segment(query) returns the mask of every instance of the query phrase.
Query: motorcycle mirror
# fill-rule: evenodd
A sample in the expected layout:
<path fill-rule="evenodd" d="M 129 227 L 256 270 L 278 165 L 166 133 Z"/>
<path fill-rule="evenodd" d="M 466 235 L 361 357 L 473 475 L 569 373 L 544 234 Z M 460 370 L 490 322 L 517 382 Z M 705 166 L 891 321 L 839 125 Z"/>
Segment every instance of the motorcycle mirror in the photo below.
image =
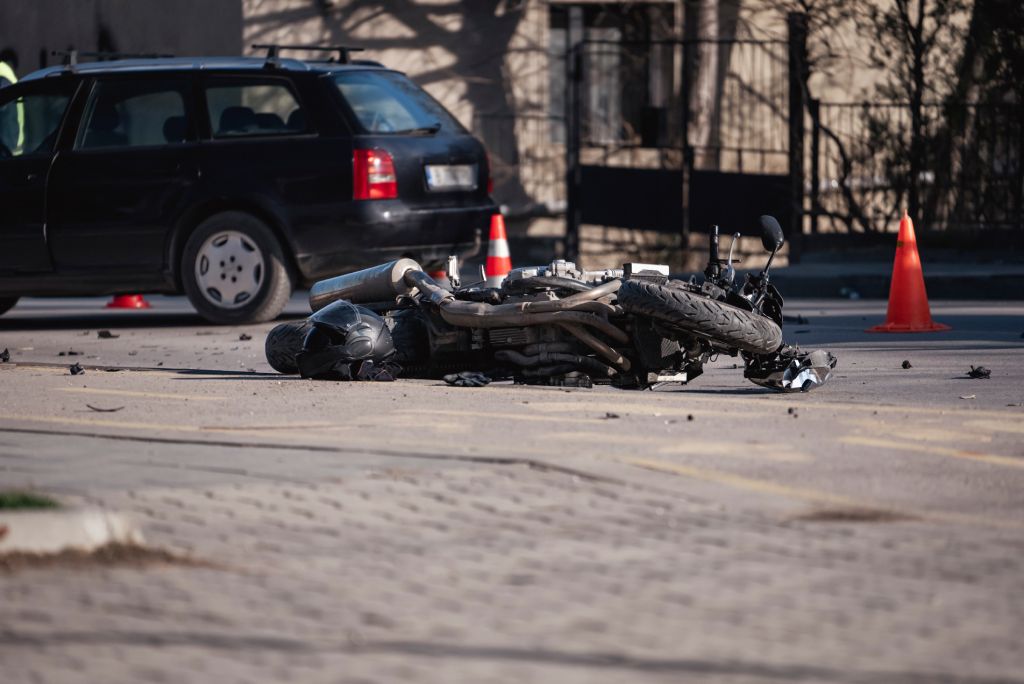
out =
<path fill-rule="evenodd" d="M 762 231 L 762 244 L 767 251 L 774 253 L 784 244 L 784 236 L 781 226 L 775 218 L 769 215 L 763 215 L 759 218 Z"/>

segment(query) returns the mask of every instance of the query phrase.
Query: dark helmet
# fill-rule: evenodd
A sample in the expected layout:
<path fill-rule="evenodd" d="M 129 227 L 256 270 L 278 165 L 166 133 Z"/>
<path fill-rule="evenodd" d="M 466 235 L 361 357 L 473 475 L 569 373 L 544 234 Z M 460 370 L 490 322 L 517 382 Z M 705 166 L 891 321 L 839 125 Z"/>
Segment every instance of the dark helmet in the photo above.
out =
<path fill-rule="evenodd" d="M 384 365 L 396 352 L 389 330 L 383 318 L 365 307 L 354 305 L 344 300 L 338 300 L 310 315 L 308 322 L 313 325 L 305 338 L 302 351 L 295 357 L 302 377 L 329 379 L 392 379 L 379 377 Z"/>

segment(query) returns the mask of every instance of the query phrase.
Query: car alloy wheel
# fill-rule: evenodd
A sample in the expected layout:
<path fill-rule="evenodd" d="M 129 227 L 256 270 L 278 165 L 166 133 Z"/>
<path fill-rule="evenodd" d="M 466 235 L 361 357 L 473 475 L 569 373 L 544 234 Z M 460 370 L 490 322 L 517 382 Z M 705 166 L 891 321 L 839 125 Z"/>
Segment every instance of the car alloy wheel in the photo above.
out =
<path fill-rule="evenodd" d="M 205 299 L 218 308 L 237 309 L 249 302 L 258 294 L 263 284 L 266 273 L 264 257 L 258 245 L 247 235 L 239 231 L 227 230 L 213 234 L 205 240 L 199 249 L 195 264 L 195 279 L 200 291 Z"/>

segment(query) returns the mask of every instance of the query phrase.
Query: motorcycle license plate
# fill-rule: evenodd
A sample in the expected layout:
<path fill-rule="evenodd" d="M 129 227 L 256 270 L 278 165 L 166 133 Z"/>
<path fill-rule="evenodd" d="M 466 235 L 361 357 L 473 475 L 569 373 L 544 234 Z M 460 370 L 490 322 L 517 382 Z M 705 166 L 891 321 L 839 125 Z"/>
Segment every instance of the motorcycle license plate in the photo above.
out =
<path fill-rule="evenodd" d="M 427 164 L 425 168 L 426 183 L 429 190 L 434 191 L 475 190 L 477 186 L 477 168 L 475 164 L 455 165 L 435 165 Z"/>

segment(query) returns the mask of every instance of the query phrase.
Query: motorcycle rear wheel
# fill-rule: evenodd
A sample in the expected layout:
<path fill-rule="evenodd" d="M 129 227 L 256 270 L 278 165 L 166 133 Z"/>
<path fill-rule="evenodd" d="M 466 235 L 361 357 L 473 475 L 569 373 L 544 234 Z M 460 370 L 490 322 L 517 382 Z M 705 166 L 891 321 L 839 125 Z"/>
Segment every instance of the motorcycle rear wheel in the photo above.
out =
<path fill-rule="evenodd" d="M 667 327 L 708 339 L 721 346 L 759 354 L 769 354 L 775 352 L 782 344 L 782 329 L 773 321 L 768 318 L 681 288 L 628 279 L 617 292 L 618 303 L 626 312 L 655 319 Z"/>

